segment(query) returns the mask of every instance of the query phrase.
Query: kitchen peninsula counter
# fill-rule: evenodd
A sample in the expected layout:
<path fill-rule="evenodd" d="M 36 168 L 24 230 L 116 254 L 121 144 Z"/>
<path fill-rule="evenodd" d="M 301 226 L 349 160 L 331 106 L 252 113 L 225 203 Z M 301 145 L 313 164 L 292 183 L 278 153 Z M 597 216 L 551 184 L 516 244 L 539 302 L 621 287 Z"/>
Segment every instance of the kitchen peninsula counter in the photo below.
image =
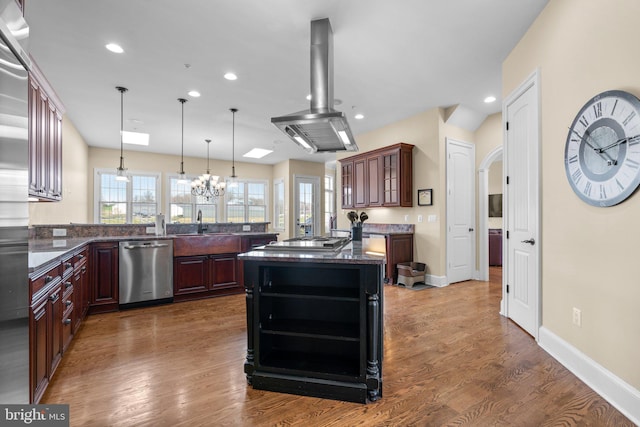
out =
<path fill-rule="evenodd" d="M 378 400 L 382 395 L 383 314 L 383 256 L 369 255 L 364 252 L 361 244 L 352 242 L 340 250 L 311 252 L 260 250 L 261 248 L 239 255 L 244 264 L 244 280 L 247 310 L 247 353 L 245 368 L 246 379 L 254 388 L 296 394 L 364 403 Z"/>

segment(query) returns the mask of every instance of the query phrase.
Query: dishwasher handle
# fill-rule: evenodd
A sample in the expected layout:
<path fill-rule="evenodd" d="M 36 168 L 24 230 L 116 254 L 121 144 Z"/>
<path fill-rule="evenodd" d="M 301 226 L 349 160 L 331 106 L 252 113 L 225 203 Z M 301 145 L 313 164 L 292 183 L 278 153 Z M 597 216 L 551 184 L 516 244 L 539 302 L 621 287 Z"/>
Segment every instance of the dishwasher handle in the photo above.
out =
<path fill-rule="evenodd" d="M 154 244 L 152 245 L 131 245 L 123 246 L 124 249 L 136 249 L 155 248 L 167 247 L 170 245 L 166 244 Z"/>

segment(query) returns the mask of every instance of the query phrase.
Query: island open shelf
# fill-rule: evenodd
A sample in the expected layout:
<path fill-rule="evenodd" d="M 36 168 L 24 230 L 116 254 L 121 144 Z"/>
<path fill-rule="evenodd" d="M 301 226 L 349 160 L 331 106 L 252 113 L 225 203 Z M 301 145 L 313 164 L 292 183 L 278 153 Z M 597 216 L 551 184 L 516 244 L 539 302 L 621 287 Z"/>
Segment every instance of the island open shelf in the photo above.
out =
<path fill-rule="evenodd" d="M 316 258 L 301 260 L 295 256 L 278 256 L 257 250 L 240 256 L 244 263 L 244 273 L 247 307 L 248 346 L 245 371 L 249 384 L 259 389 L 365 403 L 379 399 L 382 394 L 382 308 L 383 258 L 353 257 L 339 257 L 331 262 L 325 254 Z"/>

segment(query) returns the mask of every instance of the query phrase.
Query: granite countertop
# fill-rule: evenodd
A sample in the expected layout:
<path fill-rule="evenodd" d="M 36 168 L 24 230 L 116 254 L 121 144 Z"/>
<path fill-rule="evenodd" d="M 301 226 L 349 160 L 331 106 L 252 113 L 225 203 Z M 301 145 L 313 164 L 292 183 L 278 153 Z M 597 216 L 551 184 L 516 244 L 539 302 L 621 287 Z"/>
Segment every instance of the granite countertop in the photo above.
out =
<path fill-rule="evenodd" d="M 157 236 L 154 234 L 147 235 L 103 236 L 42 239 L 29 239 L 28 265 L 30 274 L 43 267 L 48 266 L 60 261 L 63 257 L 89 243 L 113 241 L 148 240 L 171 239 L 180 237 L 182 235 L 173 235 Z M 218 234 L 245 236 L 256 236 L 278 234 L 269 232 L 256 232 L 251 231 L 247 232 L 220 233 Z M 182 236 L 195 235 L 196 234 L 186 234 Z M 218 233 L 209 233 L 214 235 Z"/>
<path fill-rule="evenodd" d="M 313 252 L 295 251 L 287 251 L 261 250 L 257 248 L 252 251 L 239 255 L 239 258 L 245 260 L 268 261 L 301 262 L 328 263 L 359 264 L 384 264 L 385 260 L 385 255 L 375 255 L 366 253 L 361 242 L 351 242 L 338 251 L 330 251 L 326 252 L 320 251 Z"/>

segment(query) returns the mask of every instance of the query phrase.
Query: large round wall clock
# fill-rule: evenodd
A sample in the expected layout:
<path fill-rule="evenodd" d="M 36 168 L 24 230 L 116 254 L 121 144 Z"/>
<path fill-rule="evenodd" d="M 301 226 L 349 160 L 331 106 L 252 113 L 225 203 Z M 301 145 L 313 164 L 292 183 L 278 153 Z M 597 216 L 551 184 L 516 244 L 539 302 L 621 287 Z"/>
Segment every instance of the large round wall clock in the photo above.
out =
<path fill-rule="evenodd" d="M 573 191 L 585 202 L 593 206 L 608 207 L 622 202 L 634 192 L 640 183 L 640 100 L 629 92 L 613 90 L 598 94 L 585 104 L 578 113 L 570 127 L 566 142 L 564 158 L 566 174 Z"/>

